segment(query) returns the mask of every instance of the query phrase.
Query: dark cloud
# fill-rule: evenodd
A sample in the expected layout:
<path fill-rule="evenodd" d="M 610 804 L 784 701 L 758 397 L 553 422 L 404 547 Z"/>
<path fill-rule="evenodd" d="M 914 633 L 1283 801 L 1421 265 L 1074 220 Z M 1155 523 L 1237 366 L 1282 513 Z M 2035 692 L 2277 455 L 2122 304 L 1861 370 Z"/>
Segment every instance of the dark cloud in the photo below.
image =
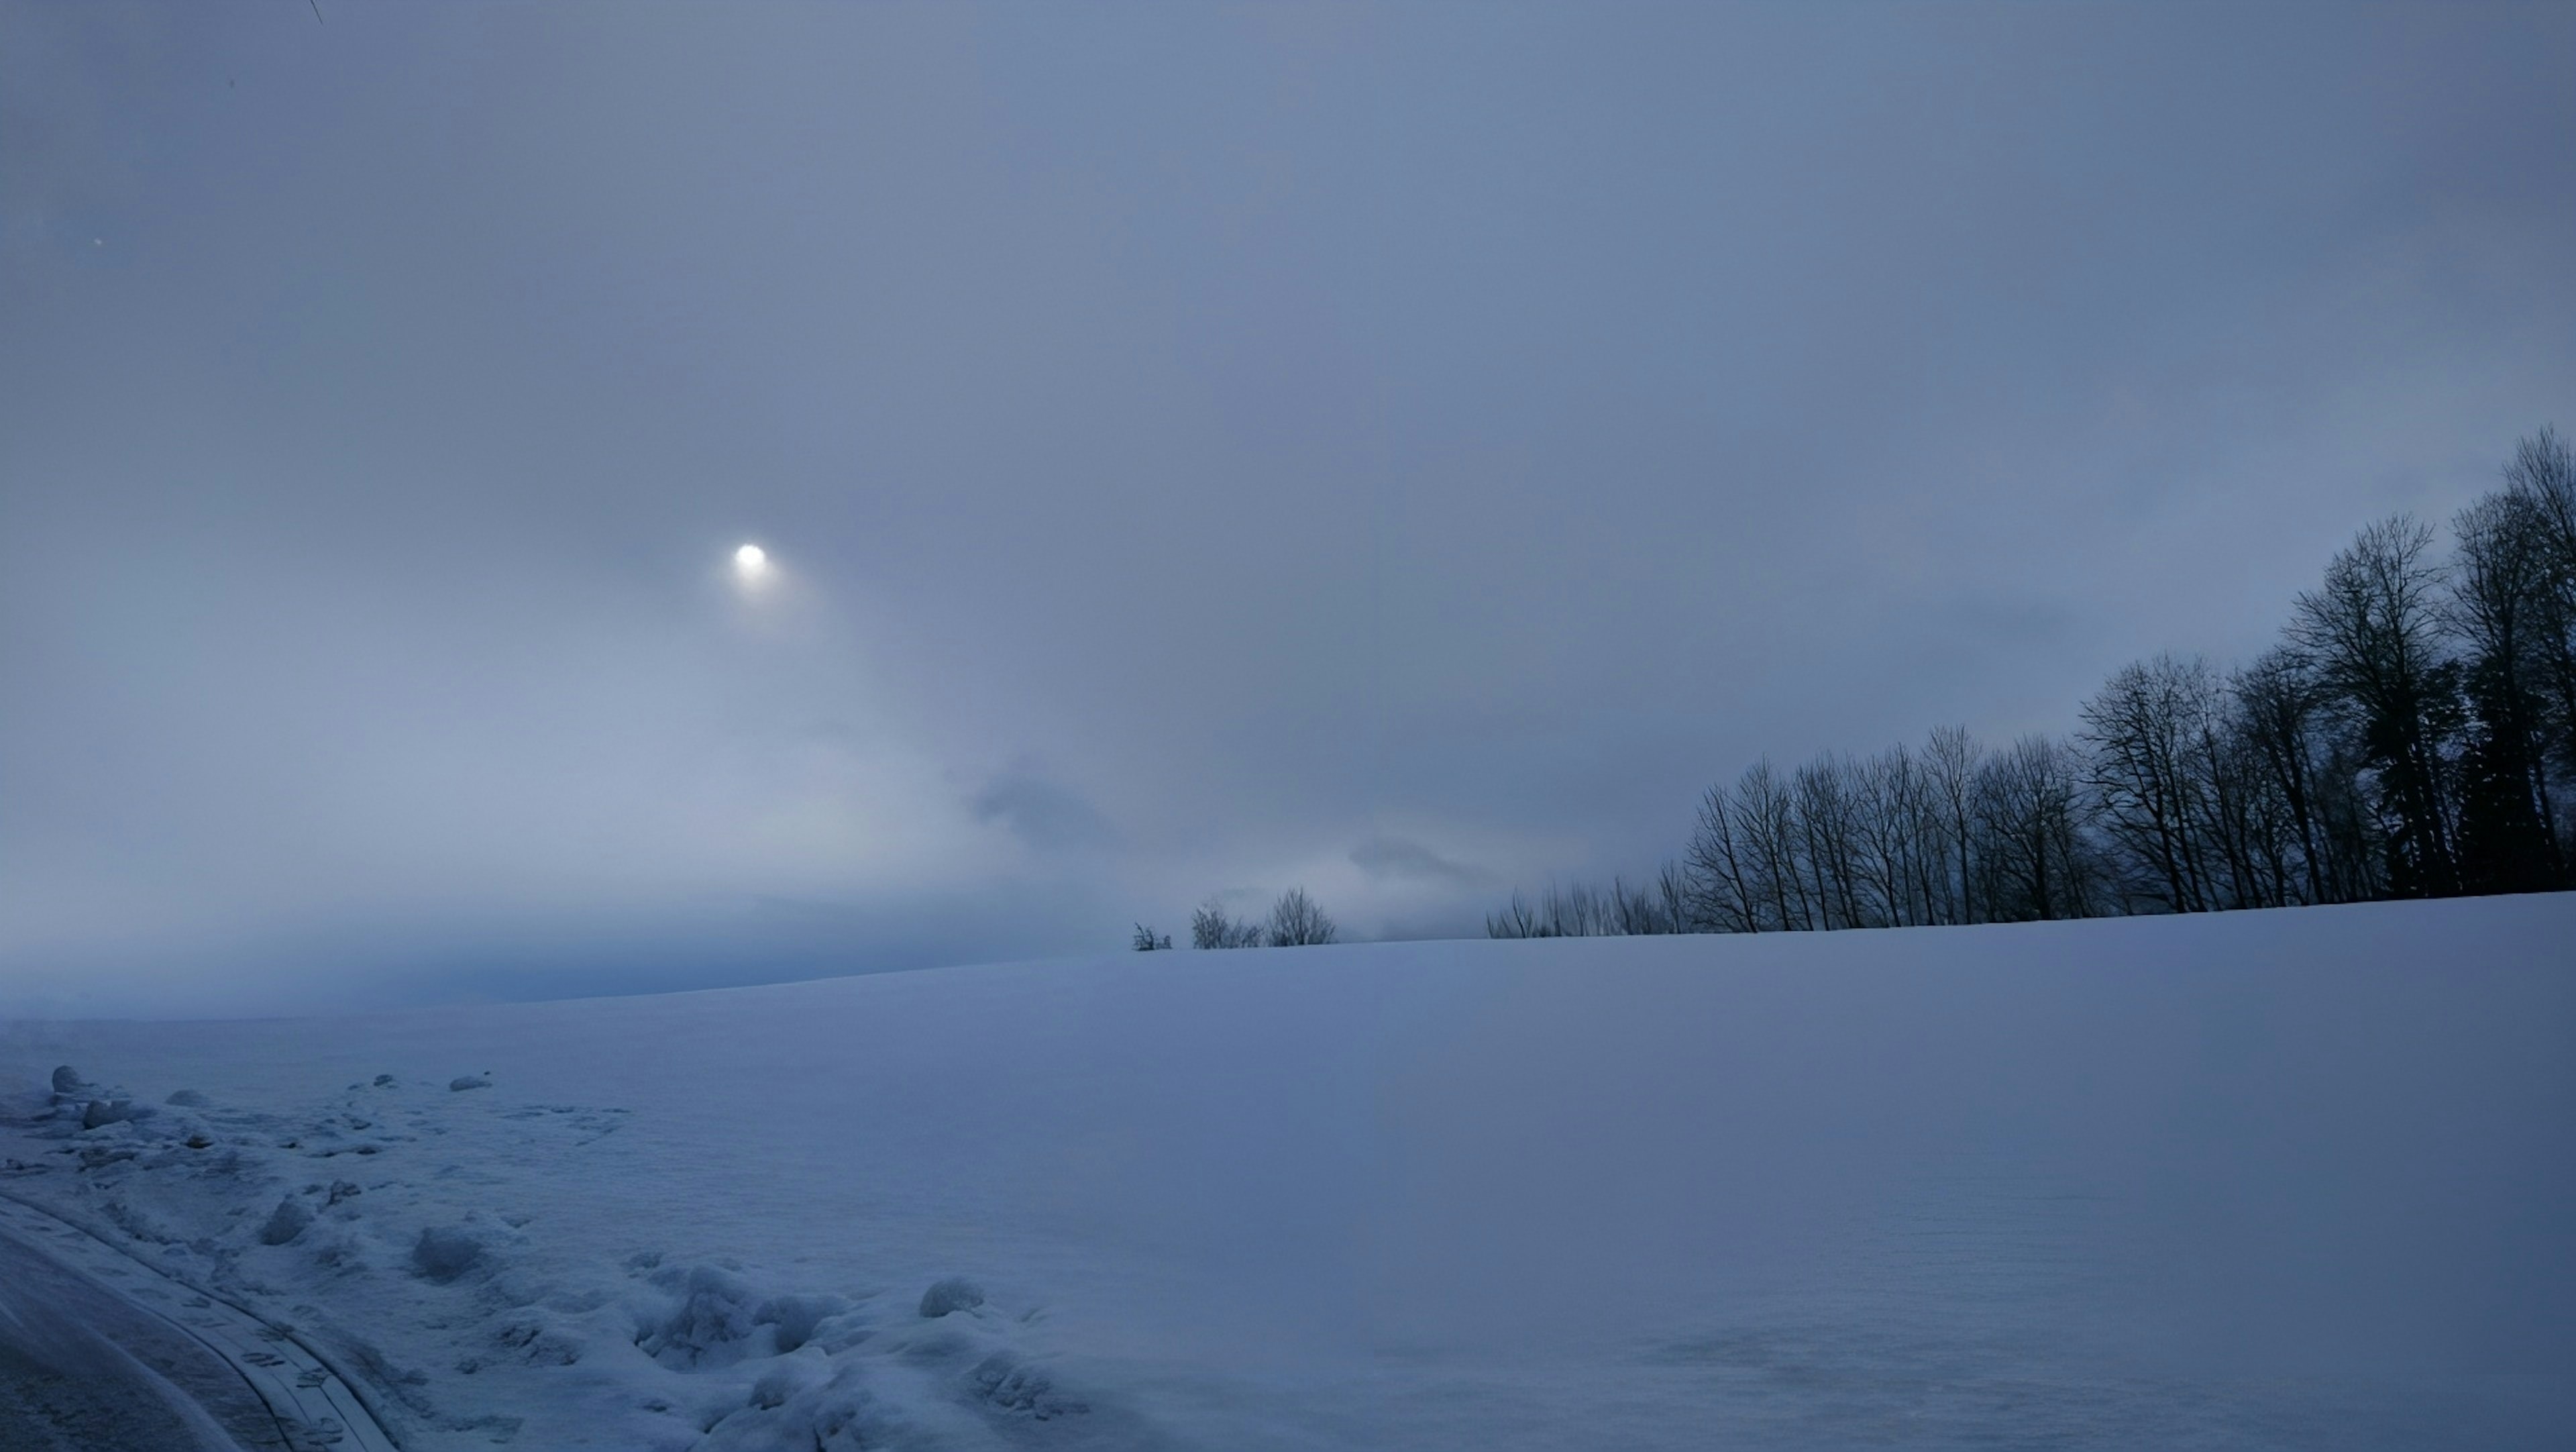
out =
<path fill-rule="evenodd" d="M 402 998 L 470 972 L 485 989 L 606 980 L 650 948 L 658 982 L 1109 946 L 1223 888 L 1310 887 L 1354 936 L 1473 923 L 1505 884 L 1648 868 L 1680 840 L 1697 790 L 1757 756 L 1872 748 L 1950 720 L 1993 734 L 2066 726 L 2082 693 L 2137 653 L 2249 653 L 2354 527 L 2401 507 L 2442 516 L 2484 488 L 2517 433 L 2576 420 L 2576 107 L 2566 6 L 1339 7 L 1155 10 L 421 6 L 310 13 L 284 8 L 0 5 L 0 995 L 291 978 Z M 724 562 L 747 539 L 779 562 L 771 589 L 736 590 Z M 758 911 L 762 899 L 848 904 L 845 918 Z"/>
<path fill-rule="evenodd" d="M 1033 768 L 1021 767 L 1002 774 L 973 796 L 973 811 L 978 821 L 1000 821 L 1029 847 L 1046 853 L 1113 846 L 1117 836 L 1107 819 L 1081 795 L 1036 773 Z"/>
<path fill-rule="evenodd" d="M 1424 883 L 1461 890 L 1489 887 L 1498 880 L 1490 871 L 1449 860 L 1421 844 L 1396 837 L 1380 835 L 1366 840 L 1350 852 L 1350 862 L 1372 877 Z"/>

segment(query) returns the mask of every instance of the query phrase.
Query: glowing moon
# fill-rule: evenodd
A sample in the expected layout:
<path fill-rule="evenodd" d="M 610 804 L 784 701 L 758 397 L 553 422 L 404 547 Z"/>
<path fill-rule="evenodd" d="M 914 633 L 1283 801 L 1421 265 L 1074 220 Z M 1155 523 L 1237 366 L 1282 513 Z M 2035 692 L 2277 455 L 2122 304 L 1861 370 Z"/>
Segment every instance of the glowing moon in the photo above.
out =
<path fill-rule="evenodd" d="M 755 544 L 746 543 L 738 548 L 733 557 L 736 573 L 746 581 L 757 580 L 768 573 L 770 566 L 765 550 Z"/>

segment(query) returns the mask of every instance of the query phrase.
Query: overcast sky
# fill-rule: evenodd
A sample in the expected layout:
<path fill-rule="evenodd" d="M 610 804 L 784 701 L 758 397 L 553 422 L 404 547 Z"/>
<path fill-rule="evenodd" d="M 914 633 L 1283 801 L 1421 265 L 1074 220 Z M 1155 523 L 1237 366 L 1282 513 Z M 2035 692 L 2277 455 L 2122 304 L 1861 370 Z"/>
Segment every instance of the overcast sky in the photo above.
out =
<path fill-rule="evenodd" d="M 1515 882 L 1650 867 L 1682 842 L 1696 792 L 1759 757 L 1870 749 L 1958 720 L 1991 737 L 2070 726 L 2083 695 L 2123 661 L 2165 647 L 2245 657 L 2355 528 L 2395 509 L 2442 517 L 2488 487 L 2516 436 L 2576 411 L 2576 8 L 2209 6 L 471 6 L 284 0 L 131 8 L 0 2 L 0 1009 L 226 1011 L 708 984 L 1120 947 L 1137 918 L 1176 932 L 1211 891 L 1247 911 L 1302 883 L 1358 937 L 1470 930 Z M 780 567 L 749 594 L 727 572 L 745 540 Z"/>

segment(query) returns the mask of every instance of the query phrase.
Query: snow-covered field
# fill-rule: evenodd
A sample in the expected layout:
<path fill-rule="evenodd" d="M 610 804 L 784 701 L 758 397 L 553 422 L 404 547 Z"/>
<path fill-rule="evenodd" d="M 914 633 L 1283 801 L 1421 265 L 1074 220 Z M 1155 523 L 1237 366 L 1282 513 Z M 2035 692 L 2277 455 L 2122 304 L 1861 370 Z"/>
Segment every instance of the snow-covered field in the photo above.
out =
<path fill-rule="evenodd" d="M 0 1041 L 0 1191 L 99 1231 L 179 1280 L 290 1324 L 374 1403 L 403 1448 L 1041 1448 L 2568 1447 L 2576 1435 L 2576 897 L 2556 897 L 2050 925 L 1787 937 L 1437 943 L 1119 956 L 692 994 L 291 1021 L 11 1024 Z M 120 1099 L 151 1113 L 81 1129 Z"/>

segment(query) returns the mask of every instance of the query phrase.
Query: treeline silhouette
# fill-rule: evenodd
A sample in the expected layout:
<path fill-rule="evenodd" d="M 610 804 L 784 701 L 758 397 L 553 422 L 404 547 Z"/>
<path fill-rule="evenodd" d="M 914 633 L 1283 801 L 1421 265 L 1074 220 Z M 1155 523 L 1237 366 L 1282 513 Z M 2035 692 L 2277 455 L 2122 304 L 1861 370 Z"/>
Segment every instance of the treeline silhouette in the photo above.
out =
<path fill-rule="evenodd" d="M 1256 919 L 1232 919 L 1218 897 L 1211 897 L 1193 913 L 1191 927 L 1192 947 L 1198 950 L 1324 945 L 1338 941 L 1338 926 L 1301 886 L 1284 892 L 1274 903 L 1266 923 Z M 1173 948 L 1172 938 L 1140 922 L 1135 924 L 1130 946 L 1138 951 L 1161 951 Z"/>
<path fill-rule="evenodd" d="M 2278 644 L 2247 665 L 2224 671 L 2195 656 L 2164 654 L 2120 668 L 2084 706 L 2071 736 L 2032 735 L 1992 748 L 1955 726 L 1872 756 L 1825 755 L 1786 772 L 1764 761 L 1703 794 L 1687 849 L 1649 884 L 1552 887 L 1487 919 L 1489 937 L 1781 931 L 2013 921 L 2547 890 L 2576 886 L 2576 805 L 2576 463 L 2564 438 L 2549 428 L 2519 442 L 2500 487 L 2457 515 L 2446 560 L 2430 526 L 2403 515 L 2367 527 L 2297 602 Z"/>

